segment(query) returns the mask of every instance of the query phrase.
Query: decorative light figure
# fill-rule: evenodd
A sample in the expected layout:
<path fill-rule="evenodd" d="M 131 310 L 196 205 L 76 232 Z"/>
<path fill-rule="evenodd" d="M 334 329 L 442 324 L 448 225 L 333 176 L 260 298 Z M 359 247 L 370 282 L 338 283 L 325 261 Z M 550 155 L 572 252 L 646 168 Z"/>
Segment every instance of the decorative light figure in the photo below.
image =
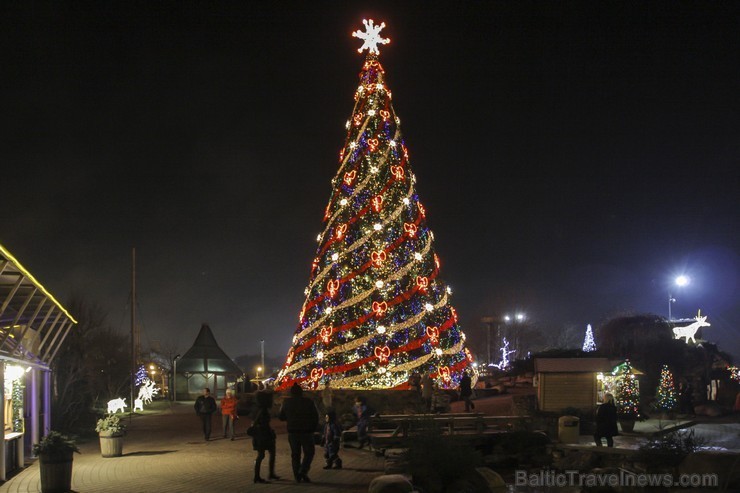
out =
<path fill-rule="evenodd" d="M 377 325 L 376 331 L 380 334 L 384 334 L 386 331 L 386 327 L 382 325 L 378 326 Z"/>
<path fill-rule="evenodd" d="M 380 231 L 382 229 L 382 225 L 380 223 L 376 223 L 373 225 L 373 229 L 376 231 Z"/>
<path fill-rule="evenodd" d="M 124 413 L 124 408 L 127 407 L 125 403 L 125 398 L 116 398 L 108 401 L 107 406 L 107 410 L 108 414 L 114 414 L 119 411 Z"/>
<path fill-rule="evenodd" d="M 434 306 L 432 304 L 428 303 L 425 304 L 425 309 L 430 312 L 434 310 Z"/>
<path fill-rule="evenodd" d="M 681 327 L 674 327 L 673 332 L 676 340 L 682 338 L 680 337 L 685 337 L 685 342 L 688 344 L 690 338 L 695 344 L 696 342 L 695 335 L 699 328 L 707 326 L 711 326 L 707 321 L 706 323 L 707 316 L 702 317 L 699 310 L 697 317 L 695 317 L 695 322 L 687 326 Z"/>
<path fill-rule="evenodd" d="M 374 21 L 371 19 L 369 20 L 363 19 L 363 23 L 365 27 L 365 32 L 358 30 L 352 33 L 352 36 L 360 39 L 364 41 L 363 45 L 358 49 L 358 53 L 362 53 L 363 50 L 367 49 L 370 54 L 380 54 L 377 45 L 382 44 L 384 45 L 390 43 L 390 38 L 381 38 L 379 34 L 381 30 L 385 27 L 385 23 L 383 22 L 379 25 L 374 25 Z"/>
<path fill-rule="evenodd" d="M 503 341 L 503 346 L 500 350 L 502 354 L 502 358 L 500 362 L 494 365 L 500 370 L 504 370 L 509 367 L 510 360 L 509 359 L 509 355 L 517 351 L 508 349 L 509 345 L 509 342 L 504 336 Z"/>

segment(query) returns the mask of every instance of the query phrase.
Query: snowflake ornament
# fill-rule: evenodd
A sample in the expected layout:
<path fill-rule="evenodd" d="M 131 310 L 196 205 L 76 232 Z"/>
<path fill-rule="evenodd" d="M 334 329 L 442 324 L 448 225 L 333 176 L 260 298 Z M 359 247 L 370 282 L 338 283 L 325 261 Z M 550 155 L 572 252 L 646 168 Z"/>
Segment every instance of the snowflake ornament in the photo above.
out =
<path fill-rule="evenodd" d="M 362 19 L 366 30 L 363 32 L 358 30 L 352 33 L 352 36 L 362 39 L 364 43 L 361 48 L 358 49 L 358 53 L 362 53 L 363 50 L 367 49 L 370 54 L 379 54 L 377 44 L 388 44 L 391 40 L 388 38 L 380 38 L 379 33 L 385 26 L 384 22 L 377 26 L 374 25 L 374 22 L 371 18 L 370 20 Z"/>

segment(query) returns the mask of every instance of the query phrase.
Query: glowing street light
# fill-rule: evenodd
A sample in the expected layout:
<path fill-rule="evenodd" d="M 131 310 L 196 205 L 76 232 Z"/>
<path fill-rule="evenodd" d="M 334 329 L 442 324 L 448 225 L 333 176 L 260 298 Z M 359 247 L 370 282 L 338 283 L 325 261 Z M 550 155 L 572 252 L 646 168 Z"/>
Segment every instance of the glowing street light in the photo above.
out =
<path fill-rule="evenodd" d="M 678 287 L 684 287 L 690 283 L 690 278 L 684 275 L 679 275 L 681 276 L 676 277 L 674 281 Z M 672 320 L 671 305 L 677 301 L 669 292 L 668 303 L 668 321 Z"/>
<path fill-rule="evenodd" d="M 257 370 L 257 378 L 259 378 L 263 368 L 260 366 L 258 366 L 256 370 Z"/>

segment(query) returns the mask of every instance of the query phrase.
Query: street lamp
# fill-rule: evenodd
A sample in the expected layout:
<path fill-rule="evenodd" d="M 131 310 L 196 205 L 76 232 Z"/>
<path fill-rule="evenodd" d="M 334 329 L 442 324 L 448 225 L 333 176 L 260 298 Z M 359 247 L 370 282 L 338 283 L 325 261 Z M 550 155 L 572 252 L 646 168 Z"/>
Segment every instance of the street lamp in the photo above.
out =
<path fill-rule="evenodd" d="M 259 378 L 260 378 L 260 372 L 261 372 L 263 368 L 260 366 L 258 366 L 256 370 L 257 370 L 257 374 L 256 377 Z"/>
<path fill-rule="evenodd" d="M 177 371 L 177 361 L 180 357 L 182 355 L 178 354 L 174 357 L 173 362 L 173 401 L 176 402 L 177 400 L 177 385 L 176 381 Z"/>
<path fill-rule="evenodd" d="M 481 321 L 486 324 L 487 330 L 487 338 L 486 342 L 487 354 L 487 364 L 490 365 L 492 364 L 491 347 L 491 334 L 492 326 L 496 319 L 493 317 L 483 317 Z"/>
<path fill-rule="evenodd" d="M 674 281 L 678 287 L 683 287 L 689 284 L 690 280 L 687 276 L 683 275 L 679 275 L 681 276 L 676 277 Z M 668 321 L 672 320 L 671 305 L 677 301 L 669 292 L 668 301 Z"/>

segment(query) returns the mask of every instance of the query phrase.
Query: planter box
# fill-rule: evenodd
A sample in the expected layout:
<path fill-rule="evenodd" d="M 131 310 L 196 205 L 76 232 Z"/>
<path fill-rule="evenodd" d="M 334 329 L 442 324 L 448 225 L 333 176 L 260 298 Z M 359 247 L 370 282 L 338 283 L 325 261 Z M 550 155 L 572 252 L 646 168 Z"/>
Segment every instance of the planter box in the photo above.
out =
<path fill-rule="evenodd" d="M 103 458 L 118 457 L 122 456 L 123 443 L 124 438 L 122 434 L 114 434 L 110 432 L 99 432 L 101 454 Z"/>
<path fill-rule="evenodd" d="M 621 428 L 623 432 L 629 433 L 633 431 L 634 429 L 635 424 L 635 420 L 633 420 L 619 419 L 619 423 Z"/>
<path fill-rule="evenodd" d="M 73 451 L 68 453 L 50 454 L 40 454 L 39 457 L 41 488 L 41 493 L 67 493 L 71 491 L 71 485 L 73 458 Z"/>

